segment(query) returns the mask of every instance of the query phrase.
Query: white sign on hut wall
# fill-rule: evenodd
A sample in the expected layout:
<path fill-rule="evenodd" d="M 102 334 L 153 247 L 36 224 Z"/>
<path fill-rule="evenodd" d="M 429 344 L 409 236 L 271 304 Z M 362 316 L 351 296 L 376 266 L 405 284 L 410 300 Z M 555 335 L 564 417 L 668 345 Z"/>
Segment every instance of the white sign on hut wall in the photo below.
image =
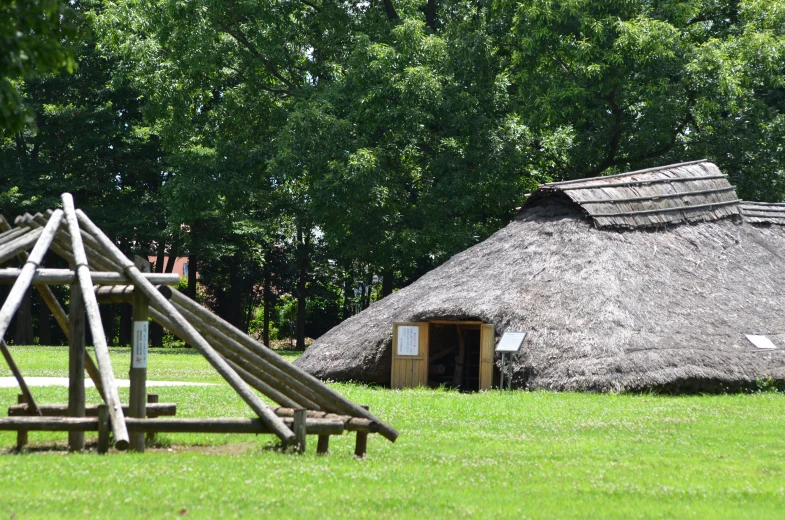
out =
<path fill-rule="evenodd" d="M 419 326 L 399 326 L 397 330 L 397 355 L 402 356 L 417 356 L 419 353 Z"/>
<path fill-rule="evenodd" d="M 147 368 L 148 343 L 149 329 L 148 321 L 134 321 L 133 326 L 133 347 L 132 368 Z"/>
<path fill-rule="evenodd" d="M 770 339 L 765 336 L 761 335 L 746 335 L 746 338 L 756 347 L 760 349 L 775 349 L 777 348 Z"/>

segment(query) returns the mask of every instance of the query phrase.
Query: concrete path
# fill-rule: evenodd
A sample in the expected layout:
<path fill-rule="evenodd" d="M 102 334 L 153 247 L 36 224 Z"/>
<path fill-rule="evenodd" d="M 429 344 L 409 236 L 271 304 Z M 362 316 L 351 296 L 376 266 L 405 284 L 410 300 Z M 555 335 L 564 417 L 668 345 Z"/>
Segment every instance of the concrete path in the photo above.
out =
<path fill-rule="evenodd" d="M 68 387 L 68 377 L 25 377 L 25 381 L 29 387 L 56 386 Z M 147 387 L 187 386 L 216 386 L 216 384 L 195 382 L 159 381 L 153 381 L 147 380 Z M 18 386 L 17 381 L 14 377 L 0 377 L 0 388 L 10 388 Z M 126 388 L 130 386 L 129 380 L 125 379 L 116 379 L 117 386 Z M 94 383 L 89 379 L 85 379 L 85 387 L 94 387 Z"/>

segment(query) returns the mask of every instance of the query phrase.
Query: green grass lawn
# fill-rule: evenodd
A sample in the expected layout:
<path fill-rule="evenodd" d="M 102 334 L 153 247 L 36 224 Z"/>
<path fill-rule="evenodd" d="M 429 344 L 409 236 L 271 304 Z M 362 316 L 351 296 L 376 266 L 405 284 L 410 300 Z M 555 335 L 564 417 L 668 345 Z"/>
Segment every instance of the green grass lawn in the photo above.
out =
<path fill-rule="evenodd" d="M 247 517 L 330 518 L 584 518 L 777 518 L 785 512 L 785 442 L 784 395 L 777 393 L 685 397 L 531 392 L 465 394 L 423 389 L 396 391 L 351 384 L 334 384 L 334 388 L 396 426 L 402 434 L 394 445 L 378 435 L 370 438 L 366 460 L 353 458 L 353 436 L 333 437 L 329 456 L 315 457 L 315 440 L 311 437 L 305 456 L 278 453 L 271 436 L 172 434 L 163 437 L 159 447 L 144 454 L 69 454 L 64 450 L 66 434 L 31 432 L 31 451 L 20 455 L 13 452 L 15 433 L 0 432 L 0 519 L 96 517 L 155 518 L 185 515 L 198 518 Z M 241 400 L 214 374 L 203 359 L 187 350 L 154 350 L 149 359 L 149 379 L 215 382 L 218 386 L 153 388 L 162 401 L 177 401 L 179 417 L 253 415 Z M 66 376 L 65 348 L 20 347 L 11 349 L 25 375 Z M 40 402 L 66 402 L 65 388 L 32 388 Z M 113 351 L 116 376 L 127 377 L 128 350 Z M 0 389 L 0 405 L 14 403 L 18 389 Z M 3 365 L 0 376 L 11 375 Z M 94 390 L 87 397 L 96 403 Z"/>

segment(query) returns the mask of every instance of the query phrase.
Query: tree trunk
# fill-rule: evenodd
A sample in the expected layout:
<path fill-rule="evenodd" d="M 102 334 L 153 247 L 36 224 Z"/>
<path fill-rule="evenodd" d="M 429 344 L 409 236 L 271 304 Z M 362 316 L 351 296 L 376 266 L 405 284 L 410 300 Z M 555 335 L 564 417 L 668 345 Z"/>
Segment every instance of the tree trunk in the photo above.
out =
<path fill-rule="evenodd" d="M 32 305 L 32 287 L 27 290 L 15 317 L 16 323 L 16 328 L 14 336 L 14 343 L 17 345 L 31 345 L 33 342 Z"/>
<path fill-rule="evenodd" d="M 243 329 L 244 320 L 243 303 L 241 281 L 239 274 L 239 260 L 236 255 L 229 258 L 229 292 L 226 296 L 228 297 L 228 316 L 227 320 L 233 325 L 238 328 Z"/>
<path fill-rule="evenodd" d="M 436 0 L 428 0 L 426 6 L 425 10 L 426 20 L 426 24 L 432 31 L 436 32 L 436 22 L 437 24 L 436 15 Z"/>
<path fill-rule="evenodd" d="M 383 271 L 382 276 L 382 297 L 385 297 L 389 295 L 393 292 L 394 283 L 394 275 L 392 269 L 388 269 Z"/>
<path fill-rule="evenodd" d="M 272 302 L 271 293 L 271 274 L 266 271 L 264 280 L 263 299 L 263 332 L 262 336 L 263 344 L 269 347 L 270 345 L 270 319 Z"/>
<path fill-rule="evenodd" d="M 116 304 L 106 304 L 99 307 L 103 326 L 108 345 L 112 345 L 116 344 L 115 339 L 115 321 L 114 319 L 116 311 Z"/>
<path fill-rule="evenodd" d="M 154 321 L 149 324 L 149 331 L 150 345 L 153 347 L 163 347 L 163 327 Z M 162 241 L 158 247 L 158 248 L 154 271 L 156 273 L 163 273 L 165 260 L 165 245 Z"/>
<path fill-rule="evenodd" d="M 187 296 L 196 302 L 196 297 L 197 291 L 196 287 L 197 283 L 197 279 L 196 275 L 197 269 L 197 255 L 193 253 L 188 256 L 188 283 L 186 293 Z"/>
<path fill-rule="evenodd" d="M 344 296 L 342 312 L 342 320 L 346 320 L 352 315 L 351 302 L 351 298 L 353 298 L 353 280 L 349 271 L 347 271 L 345 275 L 344 286 Z"/>
<path fill-rule="evenodd" d="M 166 263 L 165 272 L 168 273 L 172 273 L 175 264 L 177 259 L 174 252 L 172 251 L 169 253 L 171 253 Z"/>
<path fill-rule="evenodd" d="M 126 303 L 119 304 L 120 310 L 120 317 L 119 344 L 121 346 L 131 345 L 132 325 L 132 310 L 130 305 Z"/>
<path fill-rule="evenodd" d="M 390 21 L 395 21 L 399 19 L 399 16 L 394 6 L 393 5 L 391 0 L 383 0 L 386 15 Z"/>
<path fill-rule="evenodd" d="M 296 330 L 296 348 L 299 350 L 305 350 L 305 331 L 306 309 L 306 286 L 308 273 L 309 261 L 310 231 L 304 233 L 302 229 L 298 229 L 298 259 L 299 275 L 297 284 L 298 302 Z"/>
<path fill-rule="evenodd" d="M 38 297 L 39 316 L 38 323 L 39 331 L 38 329 L 39 345 L 50 345 L 52 344 L 50 320 L 50 313 L 49 309 L 42 298 Z"/>

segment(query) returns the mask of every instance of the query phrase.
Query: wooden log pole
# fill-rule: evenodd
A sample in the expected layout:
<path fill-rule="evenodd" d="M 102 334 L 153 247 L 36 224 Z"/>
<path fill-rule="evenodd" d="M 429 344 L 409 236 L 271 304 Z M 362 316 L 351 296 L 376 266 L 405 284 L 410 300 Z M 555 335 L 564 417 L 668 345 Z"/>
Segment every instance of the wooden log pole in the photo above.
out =
<path fill-rule="evenodd" d="M 114 377 L 106 339 L 83 245 L 72 196 L 65 192 L 61 197 L 72 242 L 72 248 L 76 264 L 75 266 L 84 303 L 85 311 L 93 340 L 93 345 L 98 364 L 98 368 L 104 391 L 104 396 L 112 428 L 115 448 L 122 451 L 128 448 L 129 437 L 116 383 Z"/>
<path fill-rule="evenodd" d="M 70 341 L 69 319 L 50 287 L 47 285 L 36 284 L 35 286 L 43 300 L 55 318 L 58 325 L 64 333 L 66 337 Z M 95 364 L 89 355 L 85 350 L 85 367 L 95 386 L 100 395 L 103 397 L 103 389 L 100 382 L 99 373 Z M 9 228 L 8 222 L 3 219 L 0 222 L 0 229 L 5 230 Z M 26 262 L 28 258 L 27 253 L 23 252 L 18 255 L 21 261 Z M 52 246 L 57 242 L 57 238 L 62 229 L 60 227 L 60 231 L 56 234 Z"/>
<path fill-rule="evenodd" d="M 0 264 L 3 264 L 20 253 L 27 250 L 32 246 L 37 243 L 43 232 L 43 229 L 40 228 L 31 230 L 26 233 L 21 235 L 0 247 Z M 47 240 L 51 244 L 51 238 Z"/>
<path fill-rule="evenodd" d="M 176 415 L 176 406 L 171 413 L 159 413 L 157 409 L 159 404 L 159 396 L 156 394 L 147 394 L 147 407 L 146 414 L 148 418 L 156 418 L 162 415 Z M 145 440 L 147 444 L 152 444 L 155 440 L 155 432 L 147 432 Z"/>
<path fill-rule="evenodd" d="M 252 366 L 250 366 L 241 358 L 228 351 L 215 341 L 211 341 L 211 344 L 221 356 L 223 356 L 228 365 L 249 385 L 277 403 L 294 408 L 300 408 L 298 402 L 293 401 L 287 396 L 271 386 L 257 376 L 259 371 Z M 160 312 L 151 306 L 150 313 L 154 321 L 171 331 L 181 339 L 185 340 L 185 338 L 179 336 L 175 331 L 176 326 Z M 203 333 L 193 321 L 189 320 L 199 331 Z M 253 374 L 244 368 L 247 368 L 256 374 Z M 188 315 L 183 316 L 188 320 Z"/>
<path fill-rule="evenodd" d="M 0 311 L 0 340 L 4 337 L 12 319 L 29 288 L 35 271 L 40 264 L 53 239 L 54 235 L 62 220 L 63 214 L 59 209 L 50 220 L 45 228 L 38 234 L 39 238 L 14 284 Z M 22 251 L 16 251 L 14 256 Z"/>
<path fill-rule="evenodd" d="M 16 447 L 17 451 L 21 451 L 28 443 L 29 439 L 28 430 L 17 430 L 17 438 Z M 17 399 L 18 404 L 25 404 L 25 396 L 22 394 L 18 394 Z"/>
<path fill-rule="evenodd" d="M 374 421 L 379 424 L 379 432 L 393 443 L 399 434 L 396 429 L 371 414 L 306 372 L 285 360 L 238 329 L 224 320 L 214 315 L 197 303 L 191 300 L 181 293 L 174 291 L 172 297 L 172 302 L 183 307 L 202 320 L 204 324 L 214 328 L 248 349 L 304 387 L 311 389 L 320 395 L 324 402 L 330 405 L 325 410 L 364 418 Z"/>
<path fill-rule="evenodd" d="M 379 433 L 379 427 L 377 423 L 368 419 L 336 414 L 320 411 L 307 410 L 307 417 L 312 418 L 318 418 L 336 420 L 340 420 L 344 422 L 344 427 L 346 431 L 359 431 L 367 433 Z M 281 407 L 277 407 L 272 409 L 279 417 L 293 417 L 294 409 Z"/>
<path fill-rule="evenodd" d="M 355 457 L 362 458 L 366 456 L 367 451 L 367 447 L 368 433 L 359 431 L 357 431 L 356 434 L 355 453 Z M 363 406 L 363 408 L 367 409 L 367 406 Z"/>
<path fill-rule="evenodd" d="M 271 434 L 275 433 L 258 418 L 171 418 L 141 419 L 128 417 L 127 422 L 128 430 L 134 432 L 205 433 L 230 433 Z M 111 430 L 107 405 L 99 405 L 98 417 L 75 418 L 71 417 L 0 417 L 0 431 L 99 431 L 99 446 L 102 442 L 102 433 L 104 429 L 107 439 Z M 323 419 L 307 419 L 305 423 L 307 435 L 340 435 L 343 431 L 342 421 Z M 294 419 L 285 419 L 284 424 L 293 428 Z"/>
<path fill-rule="evenodd" d="M 30 413 L 34 415 L 41 415 L 37 405 L 26 383 L 20 370 L 14 360 L 6 343 L 3 339 L 0 339 L 0 352 L 1 352 L 12 373 L 16 379 L 26 403 L 27 403 L 30 409 Z"/>
<path fill-rule="evenodd" d="M 367 453 L 367 445 L 368 433 L 359 431 L 357 431 L 356 434 L 355 452 L 355 456 L 359 458 L 364 458 Z"/>
<path fill-rule="evenodd" d="M 85 417 L 85 384 L 84 380 L 86 347 L 85 342 L 85 325 L 84 302 L 80 286 L 75 284 L 70 286 L 69 321 L 69 373 L 68 396 L 68 416 L 73 417 Z M 74 451 L 82 451 L 84 447 L 84 432 L 71 431 L 68 436 L 69 450 Z"/>
<path fill-rule="evenodd" d="M 241 366 L 249 373 L 262 382 L 269 381 L 276 381 L 274 389 L 265 383 L 266 387 L 272 389 L 275 395 L 269 393 L 262 387 L 255 388 L 281 405 L 296 408 L 303 407 L 314 410 L 322 409 L 318 403 L 320 398 L 319 394 L 292 381 L 285 373 L 274 367 L 240 344 L 206 324 L 197 316 L 178 304 L 174 304 L 175 308 L 207 339 L 228 360 L 237 365 Z"/>
<path fill-rule="evenodd" d="M 110 444 L 110 434 L 109 415 L 107 405 L 99 405 L 97 412 L 98 413 L 97 420 L 98 437 L 97 450 L 98 454 L 105 454 L 108 452 Z"/>
<path fill-rule="evenodd" d="M 184 335 L 189 343 L 201 353 L 260 418 L 265 425 L 272 429 L 281 440 L 287 444 L 294 440 L 294 434 L 283 422 L 280 418 L 273 414 L 258 396 L 253 391 L 182 315 L 155 289 L 153 285 L 144 278 L 136 267 L 83 212 L 77 211 L 78 219 L 89 233 L 99 242 L 104 251 L 110 258 L 123 267 L 124 271 L 136 287 L 142 291 L 159 310 L 170 318 L 178 333 Z"/>
<path fill-rule="evenodd" d="M 149 337 L 148 324 L 148 298 L 139 291 L 134 291 L 133 296 L 133 333 L 131 355 L 131 367 L 129 373 L 130 384 L 129 401 L 129 417 L 138 418 L 145 418 L 147 391 L 146 387 L 147 375 L 147 364 Z M 130 433 L 130 447 L 131 451 L 143 452 L 145 448 L 144 433 L 140 432 Z"/>
<path fill-rule="evenodd" d="M 300 408 L 299 404 L 291 400 L 286 396 L 260 379 L 256 377 L 247 371 L 234 360 L 229 358 L 222 353 L 227 362 L 240 376 L 244 381 L 267 397 L 280 404 L 289 403 L 284 406 L 290 406 L 294 408 Z"/>
<path fill-rule="evenodd" d="M 97 287 L 95 291 L 97 299 L 99 303 L 128 303 L 133 304 L 134 296 L 134 285 L 119 285 L 117 286 L 109 286 Z M 172 291 L 171 287 L 164 285 L 160 285 L 155 288 L 167 299 L 171 299 Z"/>
<path fill-rule="evenodd" d="M 303 408 L 299 408 L 295 410 L 293 420 L 293 428 L 295 435 L 295 439 L 294 448 L 297 453 L 304 454 L 306 451 L 306 410 Z"/>
<path fill-rule="evenodd" d="M 16 377 L 27 403 L 37 411 L 37 407 L 29 390 L 4 341 L 4 337 L 12 319 L 31 284 L 33 275 L 36 269 L 40 264 L 53 239 L 58 227 L 62 221 L 63 213 L 59 212 L 54 213 L 47 226 L 38 233 L 32 232 L 19 238 L 37 236 L 33 250 L 27 259 L 0 311 L 0 349 L 9 366 Z M 15 251 L 14 257 L 25 250 L 7 244 L 8 250 Z M 10 244 L 18 243 L 17 239 Z"/>
<path fill-rule="evenodd" d="M 159 416 L 175 416 L 177 407 L 176 403 L 158 403 L 158 395 L 154 394 L 149 394 L 146 415 L 148 418 L 155 418 Z M 42 416 L 48 416 L 52 417 L 68 415 L 68 404 L 39 404 L 39 408 Z M 27 404 L 16 404 L 8 407 L 8 416 L 30 416 Z M 100 405 L 94 404 L 87 404 L 85 407 L 85 417 L 97 417 L 97 412 Z M 128 405 L 123 406 L 124 413 L 127 413 Z"/>
<path fill-rule="evenodd" d="M 330 435 L 318 435 L 317 451 L 317 455 L 324 455 L 328 454 L 329 450 L 329 441 Z"/>
<path fill-rule="evenodd" d="M 14 240 L 23 235 L 29 231 L 27 228 L 18 227 L 14 228 L 10 228 L 10 224 L 7 230 L 3 232 L 2 236 L 0 236 L 0 245 L 6 244 Z"/>
<path fill-rule="evenodd" d="M 77 283 L 77 275 L 73 270 L 64 269 L 38 268 L 35 273 L 32 282 L 33 284 L 66 285 Z M 131 282 L 124 274 L 108 271 L 91 271 L 91 277 L 95 284 L 104 285 L 127 285 Z M 142 275 L 155 285 L 176 285 L 179 281 L 179 275 L 167 273 L 142 273 Z M 19 275 L 22 269 L 12 268 L 7 268 L 0 271 L 0 284 L 5 283 L 12 283 Z"/>
<path fill-rule="evenodd" d="M 96 269 L 115 272 L 122 273 L 122 268 L 118 265 L 107 258 L 100 252 L 100 247 L 96 248 L 97 243 L 94 238 L 83 230 L 79 230 L 81 235 L 90 266 Z M 26 225 L 34 227 L 44 225 L 51 216 L 50 210 L 47 210 L 46 215 L 38 213 L 32 216 L 27 213 L 19 224 Z M 64 245 L 65 249 L 70 249 L 71 239 L 69 232 L 61 230 L 55 242 L 60 241 Z"/>

